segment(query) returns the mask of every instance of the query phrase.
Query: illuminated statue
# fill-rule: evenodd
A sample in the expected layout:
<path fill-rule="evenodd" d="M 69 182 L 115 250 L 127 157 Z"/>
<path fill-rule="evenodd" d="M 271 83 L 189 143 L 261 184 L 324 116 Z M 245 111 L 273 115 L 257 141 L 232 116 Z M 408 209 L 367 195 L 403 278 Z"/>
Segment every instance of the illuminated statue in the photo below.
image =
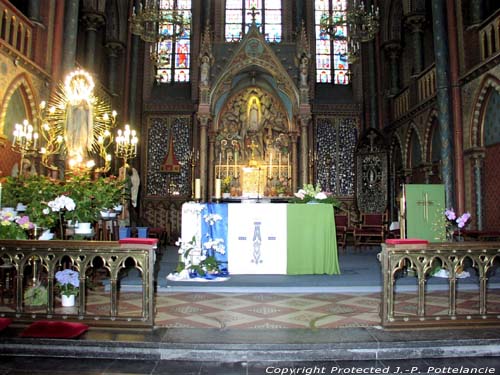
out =
<path fill-rule="evenodd" d="M 260 115 L 259 106 L 257 102 L 257 98 L 253 98 L 253 99 L 249 107 L 248 114 L 248 130 L 253 131 L 257 131 L 259 130 L 260 120 Z"/>
<path fill-rule="evenodd" d="M 80 157 L 84 158 L 88 151 L 92 151 L 92 146 L 94 142 L 93 99 L 93 95 L 94 83 L 91 76 L 87 72 L 80 70 L 76 70 L 67 76 L 65 83 L 65 93 L 68 100 L 66 110 L 66 118 L 65 141 L 70 157 Z"/>

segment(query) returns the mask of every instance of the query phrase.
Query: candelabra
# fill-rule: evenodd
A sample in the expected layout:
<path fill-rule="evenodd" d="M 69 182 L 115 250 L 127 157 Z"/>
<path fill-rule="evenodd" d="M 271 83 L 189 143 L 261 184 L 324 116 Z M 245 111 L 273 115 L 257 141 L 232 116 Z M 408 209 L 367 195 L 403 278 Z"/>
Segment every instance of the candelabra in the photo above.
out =
<path fill-rule="evenodd" d="M 110 117 L 107 112 L 103 114 L 102 118 L 102 122 L 107 125 L 100 127 L 97 131 L 97 148 L 99 156 L 103 159 L 104 165 L 96 169 L 96 172 L 100 172 L 105 173 L 109 171 L 111 164 L 112 157 L 108 150 L 108 149 L 113 142 L 113 138 L 110 129 L 114 128 L 116 121 L 117 112 L 113 110 Z"/>
<path fill-rule="evenodd" d="M 11 148 L 15 152 L 20 153 L 21 157 L 20 164 L 20 173 L 22 174 L 24 170 L 23 168 L 24 160 L 28 155 L 34 154 L 37 150 L 37 143 L 39 136 L 37 132 L 35 132 L 33 126 L 25 119 L 22 124 L 17 123 L 13 132 L 13 136 L 14 136 Z"/>
<path fill-rule="evenodd" d="M 151 60 L 155 66 L 164 66 L 169 63 L 171 51 L 169 48 L 165 48 L 161 42 L 168 40 L 174 40 L 179 37 L 184 33 L 185 29 L 189 27 L 190 23 L 189 10 L 166 8 L 162 1 L 154 0 L 147 0 L 143 6 L 142 2 L 137 10 L 134 6 L 131 21 L 131 32 L 136 35 L 140 36 L 143 41 L 155 44 L 150 47 L 150 56 Z"/>
<path fill-rule="evenodd" d="M 186 160 L 190 162 L 191 170 L 191 184 L 192 190 L 191 188 L 192 194 L 192 198 L 195 199 L 200 198 L 196 196 L 196 188 L 195 184 L 196 180 L 200 180 L 199 179 L 195 179 L 195 169 L 197 164 L 199 160 L 199 150 L 198 152 L 197 150 L 195 155 L 194 147 L 192 151 L 188 153 L 188 158 Z"/>
<path fill-rule="evenodd" d="M 347 26 L 348 30 L 347 43 L 348 45 L 349 59 L 351 63 L 355 62 L 359 58 L 360 50 L 360 44 L 366 42 L 373 40 L 379 29 L 379 10 L 372 5 L 370 8 L 366 7 L 363 1 L 358 3 L 354 0 L 352 6 L 345 11 L 336 9 L 329 13 L 323 13 L 320 20 L 320 27 L 322 31 L 330 35 L 331 37 L 338 38 L 338 29 Z"/>
<path fill-rule="evenodd" d="M 129 125 L 126 123 L 124 130 L 119 129 L 117 132 L 117 136 L 115 139 L 115 143 L 116 147 L 115 150 L 115 154 L 117 158 L 123 159 L 123 164 L 124 168 L 126 168 L 128 160 L 137 157 L 137 150 L 138 138 L 135 130 L 131 130 Z"/>

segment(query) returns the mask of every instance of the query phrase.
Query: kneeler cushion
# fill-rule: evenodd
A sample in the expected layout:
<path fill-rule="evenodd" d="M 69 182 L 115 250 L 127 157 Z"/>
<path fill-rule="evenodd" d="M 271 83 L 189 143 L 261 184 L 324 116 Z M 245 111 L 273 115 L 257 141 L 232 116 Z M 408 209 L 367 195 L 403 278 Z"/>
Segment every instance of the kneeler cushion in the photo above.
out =
<path fill-rule="evenodd" d="M 8 318 L 0 318 L 0 331 L 1 331 L 6 328 L 12 323 L 12 319 Z"/>
<path fill-rule="evenodd" d="M 388 239 L 384 242 L 388 244 L 394 244 L 392 245 L 399 244 L 427 244 L 430 242 L 427 240 L 411 238 L 407 238 L 409 239 Z"/>
<path fill-rule="evenodd" d="M 89 329 L 88 325 L 80 323 L 57 321 L 38 321 L 33 323 L 23 331 L 20 335 L 22 337 L 45 338 L 55 338 L 64 339 L 75 338 L 81 335 Z"/>

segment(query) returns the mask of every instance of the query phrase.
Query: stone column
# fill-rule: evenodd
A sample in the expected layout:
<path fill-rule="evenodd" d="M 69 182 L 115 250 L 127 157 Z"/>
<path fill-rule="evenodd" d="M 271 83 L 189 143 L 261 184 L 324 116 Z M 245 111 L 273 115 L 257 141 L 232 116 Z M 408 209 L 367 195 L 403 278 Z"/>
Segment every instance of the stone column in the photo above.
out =
<path fill-rule="evenodd" d="M 399 67 L 401 51 L 401 45 L 399 41 L 392 41 L 392 42 L 385 43 L 383 47 L 387 57 L 389 59 L 390 75 L 390 95 L 396 95 L 400 89 L 399 84 L 400 80 L 399 71 Z"/>
<path fill-rule="evenodd" d="M 75 65 L 77 42 L 78 18 L 79 10 L 79 0 L 66 0 L 64 10 L 64 31 L 62 65 L 62 75 L 64 76 L 72 70 L 74 69 Z"/>
<path fill-rule="evenodd" d="M 425 21 L 425 15 L 419 14 L 414 13 L 407 16 L 405 20 L 405 25 L 409 28 L 412 35 L 413 50 L 414 62 L 414 70 L 413 75 L 417 75 L 424 69 L 423 38 L 423 29 Z"/>
<path fill-rule="evenodd" d="M 40 24 L 41 23 L 40 12 L 40 0 L 30 0 L 28 4 L 28 15 L 29 19 L 36 23 Z"/>
<path fill-rule="evenodd" d="M 423 163 L 421 166 L 424 173 L 425 184 L 429 184 L 430 182 L 430 178 L 432 174 L 432 164 L 427 163 Z"/>
<path fill-rule="evenodd" d="M 483 219 L 482 215 L 483 197 L 482 192 L 483 194 L 482 179 L 483 173 L 485 152 L 484 149 L 478 149 L 473 151 L 471 155 L 472 166 L 473 172 L 473 181 L 474 185 L 473 187 L 475 194 L 475 204 L 477 224 L 477 230 L 483 230 Z"/>
<path fill-rule="evenodd" d="M 108 61 L 108 80 L 107 84 L 108 88 L 113 95 L 117 95 L 116 88 L 116 78 L 118 59 L 119 56 L 124 49 L 123 43 L 116 41 L 108 41 L 105 46 L 107 51 Z"/>
<path fill-rule="evenodd" d="M 308 149 L 309 151 L 308 144 L 308 127 L 310 116 L 304 115 L 300 117 L 300 132 L 301 130 L 300 138 L 301 138 L 300 142 L 301 146 L 300 155 L 300 169 L 301 175 L 300 179 L 301 187 L 308 183 Z"/>
<path fill-rule="evenodd" d="M 482 22 L 484 13 L 483 4 L 483 0 L 471 0 L 469 5 L 470 17 L 470 25 L 476 25 Z"/>
<path fill-rule="evenodd" d="M 212 196 L 211 192 L 212 192 L 211 186 L 212 186 L 211 180 L 213 179 L 213 172 L 212 168 L 208 169 L 207 157 L 208 156 L 207 141 L 208 132 L 209 116 L 207 115 L 201 115 L 198 117 L 199 125 L 199 151 L 200 155 L 199 166 L 201 186 L 201 197 L 202 201 L 207 201 L 207 197 Z M 210 148 L 213 148 L 211 143 Z M 207 176 L 207 169 L 209 174 Z M 212 149 L 210 152 L 212 153 Z"/>
<path fill-rule="evenodd" d="M 104 15 L 96 12 L 88 11 L 83 14 L 82 21 L 85 26 L 86 41 L 85 50 L 85 63 L 87 71 L 95 72 L 95 66 L 96 44 L 97 31 L 100 27 L 104 25 L 105 21 Z"/>
<path fill-rule="evenodd" d="M 442 180 L 445 186 L 446 207 L 456 207 L 454 203 L 454 181 L 453 172 L 454 168 L 453 157 L 453 141 L 451 128 L 453 128 L 452 118 L 450 115 L 450 98 L 449 73 L 448 36 L 446 14 L 446 7 L 445 0 L 432 0 L 432 7 L 433 29 L 436 72 L 438 119 L 440 128 L 441 144 L 442 176 Z"/>

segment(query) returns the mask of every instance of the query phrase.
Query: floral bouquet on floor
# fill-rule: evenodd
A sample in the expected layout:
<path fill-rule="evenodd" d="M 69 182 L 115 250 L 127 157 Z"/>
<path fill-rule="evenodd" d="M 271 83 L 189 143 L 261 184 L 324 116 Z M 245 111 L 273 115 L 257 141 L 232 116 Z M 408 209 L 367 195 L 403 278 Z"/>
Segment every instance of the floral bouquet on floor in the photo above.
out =
<path fill-rule="evenodd" d="M 335 207 L 340 207 L 340 202 L 330 193 L 322 191 L 320 185 L 318 184 L 315 186 L 311 184 L 305 184 L 303 188 L 294 193 L 295 199 L 294 197 L 293 202 L 298 203 L 326 203 L 331 204 Z"/>
<path fill-rule="evenodd" d="M 61 294 L 66 296 L 77 295 L 79 291 L 79 272 L 69 269 L 65 269 L 61 271 L 58 271 L 55 275 L 56 280 L 56 284 Z"/>

